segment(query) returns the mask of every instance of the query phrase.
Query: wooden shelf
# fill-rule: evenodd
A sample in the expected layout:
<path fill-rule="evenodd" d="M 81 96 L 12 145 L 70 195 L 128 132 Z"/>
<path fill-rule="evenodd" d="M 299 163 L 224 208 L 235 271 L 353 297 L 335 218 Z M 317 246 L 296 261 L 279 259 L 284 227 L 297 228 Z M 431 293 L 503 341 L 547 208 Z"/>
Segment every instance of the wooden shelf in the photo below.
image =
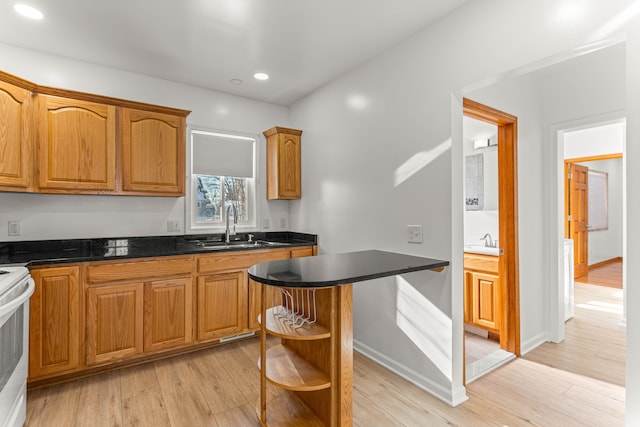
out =
<path fill-rule="evenodd" d="M 269 334 L 282 338 L 294 340 L 315 340 L 329 338 L 331 334 L 328 328 L 318 324 L 306 325 L 296 328 L 291 325 L 287 322 L 276 317 L 274 313 L 283 308 L 281 305 L 267 310 L 266 315 L 266 327 Z M 261 325 L 261 316 L 259 316 L 258 321 Z"/>
<path fill-rule="evenodd" d="M 289 349 L 284 345 L 277 345 L 267 350 L 266 355 L 266 379 L 273 384 L 281 388 L 294 391 L 313 391 L 325 389 L 330 387 L 331 383 L 328 375 L 318 369 L 295 352 Z M 259 369 L 261 364 L 259 358 L 258 363 Z"/>
<path fill-rule="evenodd" d="M 268 401 L 269 406 L 266 424 L 261 422 L 261 426 L 296 427 L 304 426 L 307 427 L 326 427 L 325 423 L 319 418 L 315 414 L 301 399 L 290 393 L 281 393 Z M 256 407 L 256 414 L 260 420 L 260 402 L 258 401 Z"/>

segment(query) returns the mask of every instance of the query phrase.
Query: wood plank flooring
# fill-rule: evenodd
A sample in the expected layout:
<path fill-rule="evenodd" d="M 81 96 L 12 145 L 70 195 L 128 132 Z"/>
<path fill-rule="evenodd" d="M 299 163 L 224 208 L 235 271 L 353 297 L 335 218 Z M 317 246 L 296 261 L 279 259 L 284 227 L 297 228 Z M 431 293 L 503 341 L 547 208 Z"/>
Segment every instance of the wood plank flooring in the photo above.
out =
<path fill-rule="evenodd" d="M 587 275 L 575 279 L 576 282 L 595 285 L 611 287 L 622 289 L 622 261 L 615 261 L 599 265 L 589 268 Z"/>
<path fill-rule="evenodd" d="M 617 296 L 609 294 L 614 289 L 576 284 L 576 316 L 567 323 L 567 340 L 561 344 L 547 344 L 471 383 L 467 388 L 469 400 L 454 409 L 359 354 L 354 354 L 354 427 L 384 426 L 607 426 L 622 426 L 624 410 L 624 330 L 616 313 Z M 258 397 L 259 374 L 256 367 L 259 345 L 257 338 L 215 348 L 28 392 L 27 419 L 25 426 L 67 427 L 106 426 L 195 427 L 199 426 L 228 427 L 259 426 L 254 410 Z M 277 398 L 282 391 L 269 386 L 269 398 Z M 599 311 L 593 307 L 605 307 L 609 311 Z"/>

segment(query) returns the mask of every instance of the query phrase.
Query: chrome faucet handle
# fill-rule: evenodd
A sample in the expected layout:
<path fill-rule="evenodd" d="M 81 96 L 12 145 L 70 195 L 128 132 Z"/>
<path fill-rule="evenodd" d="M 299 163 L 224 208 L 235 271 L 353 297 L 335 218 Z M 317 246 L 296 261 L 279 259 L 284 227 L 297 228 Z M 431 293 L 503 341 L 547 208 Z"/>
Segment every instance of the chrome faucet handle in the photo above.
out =
<path fill-rule="evenodd" d="M 253 240 L 254 234 L 248 234 L 248 242 L 253 242 Z"/>

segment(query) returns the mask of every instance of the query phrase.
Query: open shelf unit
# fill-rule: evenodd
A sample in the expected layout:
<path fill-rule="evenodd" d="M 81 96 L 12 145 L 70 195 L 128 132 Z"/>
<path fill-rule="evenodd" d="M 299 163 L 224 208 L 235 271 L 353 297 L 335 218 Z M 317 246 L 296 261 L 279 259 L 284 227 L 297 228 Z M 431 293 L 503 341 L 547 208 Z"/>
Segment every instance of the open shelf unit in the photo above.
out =
<path fill-rule="evenodd" d="M 312 316 L 314 323 L 296 326 L 291 318 L 282 313 L 304 313 L 309 301 L 299 302 L 296 298 L 283 306 L 270 307 L 266 295 L 275 293 L 292 294 L 300 289 L 273 287 L 268 292 L 262 291 L 261 338 L 261 355 L 258 363 L 261 381 L 261 397 L 257 409 L 258 416 L 263 426 L 352 426 L 352 385 L 353 363 L 352 326 L 352 284 L 314 289 Z M 286 391 L 267 401 L 266 381 Z M 281 338 L 281 344 L 266 349 L 267 334 Z"/>

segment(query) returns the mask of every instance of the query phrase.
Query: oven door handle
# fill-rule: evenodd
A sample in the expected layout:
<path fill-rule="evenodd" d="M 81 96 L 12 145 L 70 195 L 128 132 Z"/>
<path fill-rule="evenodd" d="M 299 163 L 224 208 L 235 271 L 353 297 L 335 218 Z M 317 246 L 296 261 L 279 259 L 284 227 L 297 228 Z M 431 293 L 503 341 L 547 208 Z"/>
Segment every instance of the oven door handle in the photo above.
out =
<path fill-rule="evenodd" d="M 0 318 L 6 314 L 14 311 L 20 306 L 26 302 L 30 298 L 33 293 L 35 289 L 35 284 L 33 279 L 29 278 L 26 282 L 27 285 L 22 293 L 17 296 L 9 301 L 5 304 L 0 304 Z"/>

